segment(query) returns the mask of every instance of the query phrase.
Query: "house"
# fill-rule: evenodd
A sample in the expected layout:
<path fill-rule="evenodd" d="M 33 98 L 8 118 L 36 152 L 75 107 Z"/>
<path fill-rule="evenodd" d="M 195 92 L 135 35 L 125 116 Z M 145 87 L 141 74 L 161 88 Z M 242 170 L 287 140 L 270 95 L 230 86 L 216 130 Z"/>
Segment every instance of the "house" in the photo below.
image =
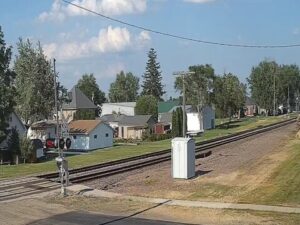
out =
<path fill-rule="evenodd" d="M 88 113 L 95 116 L 96 118 L 96 112 L 98 108 L 80 89 L 75 86 L 71 89 L 70 94 L 71 102 L 62 105 L 62 112 L 64 117 L 67 121 L 68 122 L 72 121 L 75 117 L 75 114 L 79 112 L 83 112 Z M 62 118 L 60 114 L 58 118 Z"/>
<path fill-rule="evenodd" d="M 212 107 L 208 106 L 204 106 L 199 116 L 198 112 L 191 112 L 187 113 L 187 133 L 194 134 L 201 133 L 209 129 L 214 129 L 215 127 L 215 112 Z"/>
<path fill-rule="evenodd" d="M 155 126 L 156 120 L 150 115 L 137 115 L 133 116 L 124 116 L 119 122 L 118 132 L 118 136 L 119 138 L 128 139 L 141 139 L 144 132 L 149 131 L 149 132 L 153 132 L 154 124 Z"/>
<path fill-rule="evenodd" d="M 102 111 L 101 115 L 118 114 L 126 115 L 128 116 L 132 116 L 136 115 L 135 112 L 135 110 L 136 102 L 120 102 L 118 103 L 103 103 L 102 106 Z"/>
<path fill-rule="evenodd" d="M 154 133 L 159 134 L 164 134 L 170 132 L 172 128 L 172 113 L 160 113 L 158 116 L 158 123 L 156 123 L 154 129 Z"/>
<path fill-rule="evenodd" d="M 54 120 L 42 120 L 44 121 L 39 121 L 32 124 L 29 128 L 27 133 L 27 137 L 30 139 L 39 139 L 43 141 L 46 141 L 46 139 L 51 138 L 51 139 L 56 137 L 56 132 L 57 122 Z"/>
<path fill-rule="evenodd" d="M 247 96 L 246 97 L 245 106 L 244 110 L 245 116 L 253 116 L 257 115 L 258 111 L 258 107 L 256 103 L 255 103 L 253 99 Z"/>
<path fill-rule="evenodd" d="M 102 148 L 113 147 L 113 136 L 114 130 L 107 124 L 100 120 L 76 120 L 69 123 L 69 135 L 70 133 L 72 143 L 70 148 L 76 150 L 83 150 L 87 151 Z"/>
<path fill-rule="evenodd" d="M 19 116 L 14 112 L 12 112 L 9 117 L 8 122 L 9 125 L 7 129 L 10 134 L 11 130 L 15 128 L 17 131 L 20 137 L 24 136 L 25 135 L 27 130 L 25 126 Z M 6 139 L 0 143 L 0 149 L 5 149 L 7 148 L 7 144 L 8 138 Z M 9 137 L 9 134 L 8 135 Z"/>

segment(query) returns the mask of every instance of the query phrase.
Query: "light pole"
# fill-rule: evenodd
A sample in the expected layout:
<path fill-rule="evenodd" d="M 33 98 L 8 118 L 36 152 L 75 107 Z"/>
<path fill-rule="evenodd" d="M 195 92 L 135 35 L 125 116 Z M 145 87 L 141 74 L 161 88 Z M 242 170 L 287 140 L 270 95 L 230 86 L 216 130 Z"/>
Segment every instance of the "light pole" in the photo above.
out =
<path fill-rule="evenodd" d="M 273 79 L 274 90 L 273 97 L 273 116 L 277 115 L 276 114 L 276 85 L 275 81 L 276 69 L 276 64 L 274 68 Z"/>
<path fill-rule="evenodd" d="M 183 108 L 183 123 L 182 130 L 183 128 L 182 134 L 183 132 L 183 137 L 186 137 L 186 112 L 185 105 L 186 107 L 185 91 L 185 76 L 188 75 L 193 74 L 196 72 L 182 71 L 177 71 L 179 72 L 175 72 L 172 74 L 176 76 L 180 76 L 182 77 L 182 81 L 183 87 L 182 86 L 183 98 L 183 102 L 182 100 Z"/>

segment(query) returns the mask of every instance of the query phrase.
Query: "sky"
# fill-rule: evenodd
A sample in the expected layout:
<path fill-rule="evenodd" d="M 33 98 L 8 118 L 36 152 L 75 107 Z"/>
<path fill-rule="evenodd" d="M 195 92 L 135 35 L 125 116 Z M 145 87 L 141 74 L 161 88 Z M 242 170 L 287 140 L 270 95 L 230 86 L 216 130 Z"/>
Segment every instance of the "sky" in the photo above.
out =
<path fill-rule="evenodd" d="M 174 90 L 174 77 L 173 72 L 188 70 L 188 66 L 200 64 L 211 64 L 217 75 L 230 72 L 237 75 L 243 83 L 251 72 L 251 68 L 264 59 L 273 60 L 280 64 L 295 64 L 300 65 L 300 47 L 268 49 L 260 48 L 247 48 L 219 46 L 193 42 L 164 36 L 124 25 L 89 13 L 59 0 L 2 0 L 0 10 L 0 22 L 6 43 L 13 46 L 14 59 L 17 52 L 16 44 L 20 37 L 24 39 L 28 38 L 35 43 L 40 42 L 48 59 L 56 58 L 56 69 L 59 73 L 59 80 L 69 89 L 73 87 L 84 73 L 94 73 L 100 88 L 107 93 L 111 82 L 115 80 L 116 74 L 121 71 L 130 72 L 139 77 L 142 84 L 142 76 L 145 71 L 148 50 L 153 47 L 157 53 L 157 59 L 160 64 L 166 92 L 164 98 L 174 97 L 180 94 Z M 258 45 L 275 45 L 300 44 L 300 1 L 296 0 L 69 0 L 74 3 L 107 16 L 136 25 L 163 32 L 201 40 L 235 44 Z"/>

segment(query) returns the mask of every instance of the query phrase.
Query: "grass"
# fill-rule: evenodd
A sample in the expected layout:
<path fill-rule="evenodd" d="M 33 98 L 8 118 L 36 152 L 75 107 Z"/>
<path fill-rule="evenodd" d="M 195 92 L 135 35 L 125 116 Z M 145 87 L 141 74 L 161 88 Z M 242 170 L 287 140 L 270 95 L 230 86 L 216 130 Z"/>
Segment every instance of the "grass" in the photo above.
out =
<path fill-rule="evenodd" d="M 153 152 L 170 148 L 170 140 L 162 140 L 164 141 L 152 142 L 146 142 L 136 146 L 117 146 L 110 148 L 98 150 L 94 151 L 89 154 L 80 155 L 72 156 L 68 156 L 69 168 L 75 168 L 110 161 L 130 157 Z M 195 138 L 196 142 L 200 142 L 204 140 L 207 140 L 226 135 L 231 134 L 245 130 L 255 128 L 261 126 L 266 125 L 284 120 L 286 118 L 280 117 L 256 117 L 252 118 L 246 118 L 239 121 L 233 121 L 229 129 L 223 128 L 223 127 L 211 130 L 206 131 L 203 136 Z M 0 178 L 18 177 L 22 176 L 29 175 L 44 173 L 53 172 L 57 170 L 54 160 L 46 162 L 31 164 L 9 165 L 4 165 L 0 166 Z"/>
<path fill-rule="evenodd" d="M 283 162 L 272 174 L 269 179 L 265 182 L 259 187 L 240 200 L 250 202 L 257 202 L 263 204 L 272 204 L 287 205 L 300 206 L 300 188 L 299 190 L 300 182 L 300 140 L 293 140 L 288 153 L 289 155 L 288 159 Z"/>

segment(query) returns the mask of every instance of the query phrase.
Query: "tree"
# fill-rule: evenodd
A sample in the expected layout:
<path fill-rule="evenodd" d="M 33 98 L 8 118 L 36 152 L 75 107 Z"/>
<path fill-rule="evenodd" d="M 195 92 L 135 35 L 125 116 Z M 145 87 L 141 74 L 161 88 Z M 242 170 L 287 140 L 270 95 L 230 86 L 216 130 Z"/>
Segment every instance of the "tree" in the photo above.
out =
<path fill-rule="evenodd" d="M 15 74 L 10 68 L 11 56 L 12 54 L 11 47 L 6 47 L 6 44 L 4 40 L 4 35 L 0 25 L 0 143 L 5 139 L 8 133 L 7 129 L 8 125 L 8 119 L 11 113 L 13 112 L 13 108 L 15 105 L 14 96 L 15 98 L 16 91 L 14 86 Z"/>
<path fill-rule="evenodd" d="M 139 78 L 135 76 L 130 72 L 125 74 L 122 70 L 119 74 L 117 74 L 115 82 L 111 83 L 109 93 L 109 98 L 110 102 L 132 102 L 137 100 L 138 93 L 139 87 Z"/>
<path fill-rule="evenodd" d="M 139 97 L 136 103 L 135 111 L 137 115 L 153 115 L 156 119 L 157 117 L 157 101 L 155 97 L 151 95 L 145 95 Z"/>
<path fill-rule="evenodd" d="M 54 75 L 50 61 L 47 61 L 46 57 L 39 42 L 35 48 L 28 39 L 24 42 L 21 38 L 17 44 L 18 54 L 15 61 L 14 68 L 17 75 L 16 80 L 16 86 L 17 94 L 16 98 L 17 106 L 17 110 L 19 114 L 24 120 L 26 124 L 29 124 L 42 119 L 47 119 L 52 111 L 54 106 L 54 93 L 53 89 L 54 83 L 53 79 Z"/>
<path fill-rule="evenodd" d="M 16 128 L 13 128 L 10 133 L 8 141 L 8 150 L 11 154 L 11 161 L 14 161 L 17 165 L 19 161 L 19 156 L 21 155 L 20 142 L 19 136 L 18 132 Z"/>
<path fill-rule="evenodd" d="M 277 83 L 278 85 L 278 75 L 279 67 L 276 62 L 272 61 L 270 62 L 265 60 L 265 61 L 260 62 L 258 66 L 252 68 L 252 70 L 249 78 L 247 79 L 249 84 L 249 89 L 250 87 L 252 97 L 257 104 L 261 107 L 267 110 L 267 114 L 272 108 L 273 110 L 274 95 L 274 91 L 276 92 L 276 96 L 278 96 L 278 88 L 274 90 L 274 78 L 275 80 L 275 84 Z"/>
<path fill-rule="evenodd" d="M 30 139 L 29 139 L 25 136 L 21 138 L 21 155 L 24 161 L 24 163 L 29 160 L 31 162 L 35 160 L 33 160 L 35 155 L 35 154 L 34 150 L 35 151 L 33 144 Z"/>
<path fill-rule="evenodd" d="M 146 66 L 146 70 L 143 76 L 143 83 L 142 88 L 143 88 L 141 96 L 142 95 L 150 95 L 154 96 L 157 100 L 162 100 L 162 96 L 166 93 L 163 89 L 164 87 L 161 82 L 162 81 L 162 77 L 160 69 L 160 64 L 156 61 L 157 55 L 154 49 L 152 48 L 151 48 L 148 54 L 148 61 Z"/>
<path fill-rule="evenodd" d="M 179 130 L 177 118 L 177 114 L 175 110 L 172 112 L 172 136 L 174 137 L 179 136 Z"/>
<path fill-rule="evenodd" d="M 236 113 L 243 107 L 245 100 L 246 90 L 246 86 L 242 83 L 239 81 L 238 77 L 230 73 L 228 73 L 220 77 L 216 77 L 214 84 L 214 101 L 218 110 L 220 111 L 224 118 L 225 117 L 229 116 L 229 122 L 230 122 L 232 115 Z"/>
<path fill-rule="evenodd" d="M 90 74 L 83 74 L 81 79 L 78 82 L 76 86 L 91 100 L 93 101 L 95 105 L 100 105 L 100 106 L 106 101 L 105 94 L 105 93 L 100 90 L 99 86 L 96 81 L 96 79 L 92 73 Z"/>
<path fill-rule="evenodd" d="M 213 82 L 215 78 L 214 70 L 211 65 L 208 64 L 204 65 L 195 65 L 189 67 L 189 71 L 194 73 L 189 75 L 185 75 L 185 77 L 177 77 L 175 81 L 175 89 L 181 91 L 182 94 L 183 88 L 183 80 L 186 86 L 185 93 L 187 104 L 191 104 L 197 110 L 198 116 L 199 121 L 201 121 L 203 107 L 212 103 L 212 98 L 211 94 L 213 86 Z"/>

